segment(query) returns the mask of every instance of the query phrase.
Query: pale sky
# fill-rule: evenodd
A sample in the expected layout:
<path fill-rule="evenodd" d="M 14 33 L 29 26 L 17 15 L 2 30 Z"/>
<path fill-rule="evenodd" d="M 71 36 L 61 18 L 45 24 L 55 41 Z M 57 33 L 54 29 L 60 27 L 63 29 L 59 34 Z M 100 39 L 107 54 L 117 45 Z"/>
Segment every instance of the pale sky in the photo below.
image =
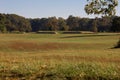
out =
<path fill-rule="evenodd" d="M 17 14 L 23 16 L 27 18 L 38 18 L 49 17 L 53 16 L 66 18 L 70 15 L 82 17 L 94 17 L 94 15 L 87 15 L 84 10 L 84 5 L 86 4 L 86 0 L 0 0 L 0 13 Z M 117 8 L 117 13 L 116 15 L 120 16 L 120 5 Z M 119 3 L 120 4 L 120 0 Z"/>

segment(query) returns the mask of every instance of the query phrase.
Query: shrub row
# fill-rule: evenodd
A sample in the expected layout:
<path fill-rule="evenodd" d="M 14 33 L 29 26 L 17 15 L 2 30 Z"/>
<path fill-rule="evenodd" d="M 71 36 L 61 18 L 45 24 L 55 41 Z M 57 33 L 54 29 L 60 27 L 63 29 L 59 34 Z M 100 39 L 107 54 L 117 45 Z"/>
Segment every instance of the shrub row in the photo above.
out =
<path fill-rule="evenodd" d="M 43 34 L 57 34 L 57 32 L 55 31 L 39 31 L 36 33 Z"/>

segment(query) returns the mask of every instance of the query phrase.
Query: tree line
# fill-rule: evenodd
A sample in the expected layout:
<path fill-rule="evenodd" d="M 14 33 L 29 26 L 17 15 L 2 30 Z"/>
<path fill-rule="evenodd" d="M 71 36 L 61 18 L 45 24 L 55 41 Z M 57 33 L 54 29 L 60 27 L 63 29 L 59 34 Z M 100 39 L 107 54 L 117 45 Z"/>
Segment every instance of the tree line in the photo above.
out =
<path fill-rule="evenodd" d="M 22 32 L 29 32 L 46 31 L 85 31 L 102 32 L 120 32 L 120 17 L 118 16 L 105 16 L 101 18 L 97 18 L 93 19 L 89 18 L 83 18 L 77 17 L 70 15 L 67 19 L 61 18 L 63 17 L 55 18 L 57 17 L 41 18 L 30 19 L 14 14 L 4 14 L 0 13 L 0 32 L 4 32 L 2 33 L 9 32 L 17 31 Z"/>

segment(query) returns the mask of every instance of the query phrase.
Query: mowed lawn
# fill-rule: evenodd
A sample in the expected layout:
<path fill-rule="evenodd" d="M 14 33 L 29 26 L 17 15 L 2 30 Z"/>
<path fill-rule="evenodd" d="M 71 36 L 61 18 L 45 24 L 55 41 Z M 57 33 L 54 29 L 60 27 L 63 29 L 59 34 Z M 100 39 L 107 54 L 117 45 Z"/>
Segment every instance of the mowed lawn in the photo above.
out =
<path fill-rule="evenodd" d="M 0 34 L 0 79 L 9 79 L 13 80 L 13 79 L 17 80 L 17 79 L 34 80 L 38 79 L 43 80 L 49 80 L 51 77 L 51 80 L 82 80 L 80 79 L 87 80 L 97 80 L 101 79 L 106 80 L 106 79 L 119 80 L 120 78 L 120 49 L 113 49 L 120 37 L 120 33 L 107 33 L 87 34 L 37 34 L 28 33 L 24 34 Z M 58 77 L 57 75 L 61 75 L 60 74 L 62 75 Z M 78 67 L 79 65 L 79 69 L 77 69 Z"/>

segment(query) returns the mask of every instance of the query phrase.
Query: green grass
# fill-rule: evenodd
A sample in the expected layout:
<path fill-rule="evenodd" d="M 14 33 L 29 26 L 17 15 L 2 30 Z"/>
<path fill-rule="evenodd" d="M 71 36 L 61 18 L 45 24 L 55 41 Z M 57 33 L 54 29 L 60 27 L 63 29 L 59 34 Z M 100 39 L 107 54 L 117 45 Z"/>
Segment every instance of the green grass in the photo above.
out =
<path fill-rule="evenodd" d="M 118 42 L 120 35 L 119 33 L 108 33 L 88 34 L 35 34 L 27 33 L 25 34 L 0 34 L 0 79 L 5 80 L 7 79 L 12 80 L 17 80 L 21 79 L 34 80 L 38 79 L 43 80 L 120 80 L 120 49 L 112 49 L 117 42 Z"/>

